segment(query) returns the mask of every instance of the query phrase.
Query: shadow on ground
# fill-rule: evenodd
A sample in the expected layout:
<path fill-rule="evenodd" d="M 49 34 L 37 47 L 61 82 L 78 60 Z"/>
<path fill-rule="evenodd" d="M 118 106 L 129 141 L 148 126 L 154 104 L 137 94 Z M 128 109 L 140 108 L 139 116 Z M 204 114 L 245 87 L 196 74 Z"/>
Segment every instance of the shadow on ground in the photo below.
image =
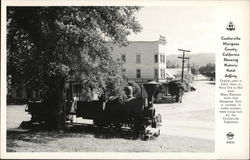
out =
<path fill-rule="evenodd" d="M 89 124 L 85 124 L 79 123 L 69 127 L 64 131 L 62 132 L 54 131 L 47 128 L 46 124 L 31 124 L 27 121 L 28 122 L 22 122 L 18 129 L 14 129 L 10 130 L 7 131 L 7 139 L 11 141 L 12 140 L 20 140 L 27 141 L 35 143 L 46 143 L 51 140 L 58 138 L 70 137 L 79 136 L 79 134 L 85 136 L 83 135 L 89 134 L 87 135 L 92 135 L 97 138 L 109 139 L 112 138 L 134 139 L 135 139 L 134 133 L 133 133 L 131 129 L 125 128 L 118 129 L 110 127 L 97 127 Z M 42 137 L 44 138 L 42 139 L 38 139 Z M 73 135 L 76 134 L 78 135 Z"/>
<path fill-rule="evenodd" d="M 215 81 L 211 81 L 207 82 L 207 84 L 214 85 L 215 85 Z"/>
<path fill-rule="evenodd" d="M 193 138 L 187 137 L 181 137 L 161 135 L 158 139 L 153 138 L 148 141 L 140 140 L 133 140 L 133 133 L 129 130 L 125 128 L 118 130 L 107 128 L 100 128 L 90 125 L 77 124 L 69 128 L 63 132 L 49 131 L 44 128 L 44 126 L 39 125 L 35 124 L 32 129 L 20 129 L 22 128 L 7 130 L 7 152 L 56 152 L 60 151 L 81 152 L 92 151 L 105 152 L 103 151 L 112 152 L 158 152 L 210 152 L 214 151 L 214 141 Z"/>
<path fill-rule="evenodd" d="M 121 139 L 134 140 L 139 138 L 135 137 L 132 131 L 128 129 L 124 128 L 118 129 L 110 128 L 101 128 L 93 126 L 94 125 L 76 124 L 66 129 L 65 131 L 61 132 L 56 131 L 48 130 L 45 124 L 35 124 L 28 126 L 31 128 L 24 128 L 20 127 L 17 129 L 8 130 L 7 133 L 7 152 L 12 152 L 16 151 L 11 149 L 20 146 L 15 142 L 20 141 L 27 142 L 37 144 L 45 144 L 49 142 L 54 141 L 61 138 L 71 138 L 71 137 L 75 138 L 86 137 L 91 135 L 95 137 L 95 138 L 106 139 L 123 138 Z"/>
<path fill-rule="evenodd" d="M 135 137 L 133 132 L 131 129 L 125 128 L 118 129 L 109 127 L 104 127 L 102 128 L 93 126 L 93 125 L 75 124 L 74 126 L 66 130 L 66 133 L 75 133 L 90 134 L 95 136 L 93 137 L 99 138 L 103 138 L 107 139 L 114 138 L 133 139 L 135 139 Z"/>
<path fill-rule="evenodd" d="M 19 130 L 8 130 L 7 133 L 7 152 L 14 152 L 15 150 L 11 148 L 14 148 L 19 147 L 18 141 L 21 141 L 25 143 L 25 142 L 29 142 L 39 144 L 46 143 L 54 139 L 52 138 L 54 137 L 58 137 L 58 135 L 49 133 L 48 131 L 46 134 L 46 136 L 41 136 L 44 134 L 37 134 L 37 132 L 28 130 L 23 130 L 17 129 Z M 49 136 L 50 135 L 52 136 Z"/>

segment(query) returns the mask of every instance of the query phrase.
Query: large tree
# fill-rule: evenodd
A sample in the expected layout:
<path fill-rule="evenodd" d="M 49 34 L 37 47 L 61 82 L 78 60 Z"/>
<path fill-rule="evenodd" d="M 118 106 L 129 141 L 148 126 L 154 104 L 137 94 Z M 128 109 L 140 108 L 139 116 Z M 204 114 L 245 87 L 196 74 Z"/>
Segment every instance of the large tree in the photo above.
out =
<path fill-rule="evenodd" d="M 123 83 L 123 78 L 121 65 L 111 58 L 110 52 L 113 44 L 123 46 L 128 44 L 127 36 L 132 32 L 136 33 L 140 31 L 141 27 L 138 22 L 135 14 L 139 9 L 139 7 L 114 6 L 96 7 L 92 6 L 88 7 L 77 7 L 8 7 L 7 10 L 7 74 L 11 76 L 12 84 L 17 86 L 20 85 L 30 86 L 33 88 L 42 88 L 46 87 L 50 90 L 52 102 L 54 116 L 58 129 L 62 128 L 59 118 L 62 114 L 63 98 L 63 91 L 65 82 L 71 81 L 75 81 L 82 85 L 85 90 L 92 90 L 96 88 L 104 89 L 111 94 L 118 94 Z"/>
<path fill-rule="evenodd" d="M 202 66 L 199 68 L 199 72 L 204 75 L 211 78 L 215 78 L 215 64 L 211 63 L 207 63 L 209 64 L 204 65 L 206 66 Z"/>

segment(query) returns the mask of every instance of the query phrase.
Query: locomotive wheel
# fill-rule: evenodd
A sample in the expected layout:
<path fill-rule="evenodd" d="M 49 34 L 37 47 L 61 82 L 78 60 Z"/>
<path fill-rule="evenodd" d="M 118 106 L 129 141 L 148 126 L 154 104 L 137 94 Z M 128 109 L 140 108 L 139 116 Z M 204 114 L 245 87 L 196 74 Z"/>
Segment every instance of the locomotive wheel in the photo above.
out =
<path fill-rule="evenodd" d="M 102 122 L 99 120 L 93 120 L 93 124 L 99 127 L 103 126 Z"/>
<path fill-rule="evenodd" d="M 141 139 L 146 141 L 147 140 L 151 137 L 150 136 L 145 134 L 144 133 L 141 137 Z"/>
<path fill-rule="evenodd" d="M 155 134 L 156 137 L 160 136 L 160 129 L 158 129 L 158 133 Z"/>
<path fill-rule="evenodd" d="M 110 124 L 106 121 L 100 120 L 95 120 L 97 119 L 93 120 L 93 124 L 97 126 L 98 127 L 106 127 Z"/>
<path fill-rule="evenodd" d="M 118 129 L 122 128 L 123 124 L 124 123 L 115 122 L 117 123 L 113 123 L 113 126 L 117 129 Z"/>
<path fill-rule="evenodd" d="M 36 121 L 36 117 L 33 113 L 31 116 L 31 120 L 29 121 L 34 122 Z"/>

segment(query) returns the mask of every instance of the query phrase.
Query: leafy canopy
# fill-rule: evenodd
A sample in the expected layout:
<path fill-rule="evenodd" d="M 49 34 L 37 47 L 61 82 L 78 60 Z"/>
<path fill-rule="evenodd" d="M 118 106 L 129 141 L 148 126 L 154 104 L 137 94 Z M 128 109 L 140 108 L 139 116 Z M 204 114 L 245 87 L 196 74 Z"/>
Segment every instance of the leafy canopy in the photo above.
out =
<path fill-rule="evenodd" d="M 93 6 L 85 7 L 7 7 L 7 60 L 8 58 L 7 74 L 12 76 L 12 83 L 16 85 L 23 84 L 39 88 L 46 86 L 54 87 L 55 85 L 69 81 L 75 81 L 80 82 L 82 86 L 91 90 L 95 88 L 100 88 L 109 89 L 109 93 L 116 94 L 123 83 L 123 75 L 121 65 L 112 59 L 110 52 L 112 48 L 112 44 L 123 46 L 128 44 L 127 36 L 133 32 L 136 33 L 140 31 L 141 27 L 136 19 L 135 13 L 139 10 L 139 7 L 113 6 L 97 7 Z"/>
<path fill-rule="evenodd" d="M 199 69 L 199 72 L 204 75 L 208 77 L 215 77 L 215 64 L 211 63 L 206 64 L 205 66 L 201 66 Z"/>

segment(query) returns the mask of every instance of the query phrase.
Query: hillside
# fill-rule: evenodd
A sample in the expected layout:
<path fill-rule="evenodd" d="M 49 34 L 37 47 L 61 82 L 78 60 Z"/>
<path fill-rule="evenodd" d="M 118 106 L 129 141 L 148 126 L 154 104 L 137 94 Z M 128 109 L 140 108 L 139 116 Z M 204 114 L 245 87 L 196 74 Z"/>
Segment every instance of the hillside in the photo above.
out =
<path fill-rule="evenodd" d="M 215 53 L 199 53 L 195 54 L 186 54 L 186 57 L 190 57 L 190 64 L 192 64 L 196 65 L 201 66 L 205 65 L 209 63 L 215 63 Z M 183 55 L 181 54 L 176 55 L 178 54 L 175 55 L 172 55 L 166 56 L 167 61 L 170 61 L 171 63 L 175 63 L 180 65 L 181 67 L 181 59 L 176 57 L 181 56 Z"/>

